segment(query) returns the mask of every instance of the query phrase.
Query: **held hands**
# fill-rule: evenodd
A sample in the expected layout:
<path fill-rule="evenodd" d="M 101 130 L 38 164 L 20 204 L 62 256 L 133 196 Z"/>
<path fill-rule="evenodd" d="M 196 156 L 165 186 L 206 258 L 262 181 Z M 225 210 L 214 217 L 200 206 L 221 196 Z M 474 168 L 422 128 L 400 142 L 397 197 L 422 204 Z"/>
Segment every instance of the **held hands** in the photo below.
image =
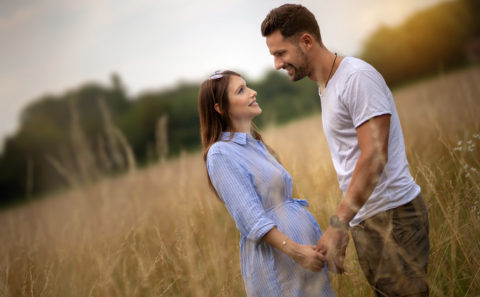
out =
<path fill-rule="evenodd" d="M 313 271 L 321 271 L 324 266 L 324 256 L 319 252 L 315 250 L 315 246 L 299 244 L 289 238 L 275 227 L 274 226 L 263 238 L 264 241 L 274 247 L 283 252 L 290 257 L 296 262 L 302 266 L 306 269 Z"/>
<path fill-rule="evenodd" d="M 329 226 L 318 242 L 317 245 L 316 250 L 324 255 L 326 260 L 329 271 L 336 273 L 345 273 L 344 263 L 346 248 L 349 242 L 348 231 L 333 227 Z"/>
<path fill-rule="evenodd" d="M 296 262 L 305 268 L 309 270 L 317 272 L 322 270 L 324 266 L 324 262 L 325 258 L 321 253 L 315 250 L 317 248 L 314 246 L 297 244 L 291 256 Z"/>

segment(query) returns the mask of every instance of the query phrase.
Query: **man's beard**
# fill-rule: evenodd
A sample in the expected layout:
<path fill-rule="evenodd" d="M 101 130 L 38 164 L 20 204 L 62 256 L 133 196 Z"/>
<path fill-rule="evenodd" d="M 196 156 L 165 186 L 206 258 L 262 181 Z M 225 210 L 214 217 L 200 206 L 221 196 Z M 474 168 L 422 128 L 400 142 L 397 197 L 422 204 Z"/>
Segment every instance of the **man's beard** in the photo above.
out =
<path fill-rule="evenodd" d="M 300 80 L 309 75 L 310 71 L 308 65 L 309 65 L 307 56 L 305 54 L 297 45 L 298 52 L 300 56 L 301 60 L 301 64 L 297 67 L 291 64 L 286 65 L 289 66 L 287 67 L 293 68 L 294 72 L 292 77 L 291 78 L 292 81 L 296 81 Z"/>

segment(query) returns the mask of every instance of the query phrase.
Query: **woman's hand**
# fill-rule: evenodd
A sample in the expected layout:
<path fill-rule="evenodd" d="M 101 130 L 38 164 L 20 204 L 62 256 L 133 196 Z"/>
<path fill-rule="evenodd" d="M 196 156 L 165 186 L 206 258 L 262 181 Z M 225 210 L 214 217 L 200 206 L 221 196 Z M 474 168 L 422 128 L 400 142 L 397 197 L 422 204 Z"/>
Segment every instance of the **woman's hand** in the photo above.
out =
<path fill-rule="evenodd" d="M 317 272 L 322 270 L 324 266 L 325 257 L 319 252 L 315 250 L 315 246 L 304 245 L 300 244 L 296 244 L 296 245 L 291 254 L 291 257 L 299 264 L 305 268 L 309 270 Z"/>
<path fill-rule="evenodd" d="M 323 270 L 325 258 L 323 254 L 315 250 L 316 247 L 308 245 L 298 244 L 289 238 L 277 229 L 277 227 L 273 227 L 270 231 L 266 233 L 262 239 L 267 243 L 288 255 L 290 257 L 296 262 L 305 268 L 309 270 L 317 272 Z"/>

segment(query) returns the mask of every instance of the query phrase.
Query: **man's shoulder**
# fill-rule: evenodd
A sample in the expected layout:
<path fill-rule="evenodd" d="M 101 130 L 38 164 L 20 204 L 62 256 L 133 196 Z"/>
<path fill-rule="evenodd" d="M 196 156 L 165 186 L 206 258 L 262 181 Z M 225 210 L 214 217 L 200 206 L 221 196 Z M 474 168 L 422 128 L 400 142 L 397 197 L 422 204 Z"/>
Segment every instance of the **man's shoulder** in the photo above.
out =
<path fill-rule="evenodd" d="M 362 59 L 350 56 L 348 56 L 344 58 L 344 60 L 347 72 L 350 75 L 366 72 L 372 71 L 377 72 L 375 68 L 371 65 Z"/>
<path fill-rule="evenodd" d="M 377 85 L 383 89 L 385 84 L 383 77 L 373 66 L 366 62 L 358 58 L 352 57 L 346 57 L 344 75 L 344 85 L 346 88 L 359 85 L 359 81 L 362 84 L 367 83 L 367 85 Z"/>

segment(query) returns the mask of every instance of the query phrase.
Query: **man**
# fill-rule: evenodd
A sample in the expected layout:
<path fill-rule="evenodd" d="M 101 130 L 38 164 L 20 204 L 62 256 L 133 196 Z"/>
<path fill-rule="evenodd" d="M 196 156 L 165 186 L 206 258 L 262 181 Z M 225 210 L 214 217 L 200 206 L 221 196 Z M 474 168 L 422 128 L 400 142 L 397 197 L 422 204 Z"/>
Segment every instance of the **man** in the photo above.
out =
<path fill-rule="evenodd" d="M 351 57 L 341 57 L 329 51 L 322 42 L 319 27 L 312 13 L 301 5 L 285 4 L 271 11 L 261 25 L 261 30 L 274 61 L 275 69 L 286 69 L 292 81 L 297 81 L 307 76 L 318 84 L 322 108 L 323 127 L 329 146 L 331 155 L 344 196 L 334 215 L 330 219 L 330 224 L 316 246 L 324 254 L 330 271 L 342 273 L 345 253 L 348 242 L 348 230 L 350 230 L 356 249 L 360 265 L 366 277 L 378 296 L 428 296 L 427 268 L 429 249 L 428 228 L 428 215 L 419 187 L 412 178 L 408 166 L 401 127 L 391 92 L 382 77 L 372 66 L 361 60 Z"/>

